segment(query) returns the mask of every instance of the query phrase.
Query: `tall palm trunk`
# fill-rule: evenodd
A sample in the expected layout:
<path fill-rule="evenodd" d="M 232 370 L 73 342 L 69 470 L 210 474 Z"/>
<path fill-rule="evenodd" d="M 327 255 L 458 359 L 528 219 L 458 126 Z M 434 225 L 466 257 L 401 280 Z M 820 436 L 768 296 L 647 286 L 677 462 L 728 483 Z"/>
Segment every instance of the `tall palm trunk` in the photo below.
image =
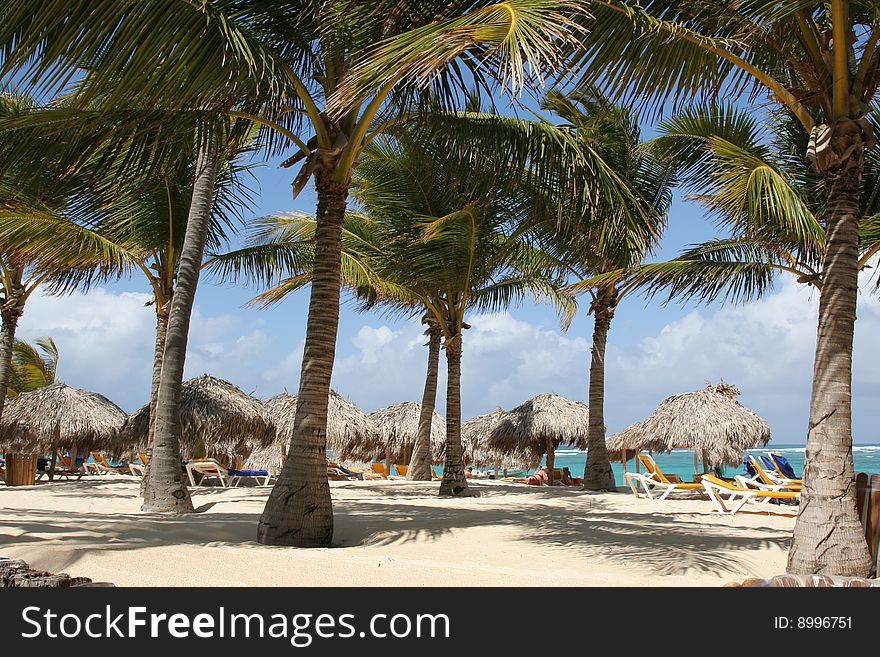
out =
<path fill-rule="evenodd" d="M 600 289 L 593 306 L 594 326 L 589 388 L 588 453 L 584 471 L 584 490 L 616 490 L 613 472 L 608 456 L 606 444 L 604 414 L 605 376 L 605 360 L 607 336 L 616 306 L 616 291 Z"/>
<path fill-rule="evenodd" d="M 180 396 L 191 315 L 209 228 L 213 193 L 216 178 L 219 155 L 216 137 L 209 137 L 199 149 L 192 195 L 186 230 L 178 264 L 176 290 L 170 309 L 158 391 L 150 467 L 145 476 L 142 511 L 164 513 L 185 513 L 194 511 L 180 464 Z"/>
<path fill-rule="evenodd" d="M 439 494 L 451 496 L 464 497 L 470 494 L 464 470 L 461 437 L 461 404 L 460 393 L 462 338 L 461 334 L 445 339 L 445 347 L 447 362 L 446 438 L 446 445 L 443 474 Z"/>
<path fill-rule="evenodd" d="M 870 558 L 856 509 L 856 493 L 852 455 L 851 410 L 852 352 L 858 290 L 857 285 L 860 168 L 859 157 L 851 157 L 825 176 L 828 196 L 826 226 L 828 236 L 820 301 L 818 330 L 802 496 L 788 562 L 788 571 L 797 574 L 831 574 L 849 576 L 867 576 L 870 570 Z"/>
<path fill-rule="evenodd" d="M 420 411 L 418 434 L 415 443 L 411 460 L 408 467 L 407 479 L 419 481 L 432 481 L 431 429 L 433 416 L 435 407 L 439 368 L 439 358 L 441 334 L 441 330 L 435 323 L 427 320 L 428 327 L 425 332 L 428 337 L 428 357 L 426 378 Z"/>
<path fill-rule="evenodd" d="M 333 536 L 333 516 L 326 464 L 327 413 L 338 326 L 341 277 L 341 233 L 348 193 L 348 184 L 336 182 L 328 171 L 316 175 L 316 188 L 318 196 L 314 267 L 304 352 L 293 434 L 284 467 L 270 495 L 259 522 L 257 539 L 261 544 L 306 547 L 329 546 Z"/>
<path fill-rule="evenodd" d="M 7 290 L 7 297 L 0 309 L 0 318 L 2 318 L 2 329 L 0 329 L 0 418 L 2 416 L 12 369 L 12 360 L 15 337 L 18 322 L 24 310 L 24 290 L 17 281 L 12 290 Z"/>
<path fill-rule="evenodd" d="M 146 452 L 147 462 L 141 484 L 141 494 L 143 492 L 152 456 L 153 442 L 158 394 L 168 323 L 168 312 L 171 297 L 169 293 L 167 304 L 162 308 L 157 308 L 156 329 L 151 387 L 148 436 Z"/>

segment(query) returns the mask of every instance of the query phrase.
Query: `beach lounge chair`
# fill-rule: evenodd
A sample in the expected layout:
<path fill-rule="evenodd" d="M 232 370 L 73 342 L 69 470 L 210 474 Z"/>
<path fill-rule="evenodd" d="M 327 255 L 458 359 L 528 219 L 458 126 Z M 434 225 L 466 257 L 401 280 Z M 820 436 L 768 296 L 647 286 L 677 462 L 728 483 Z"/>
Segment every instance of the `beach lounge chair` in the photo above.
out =
<path fill-rule="evenodd" d="M 438 474 L 436 470 L 432 467 L 431 471 L 432 475 L 432 480 L 442 480 L 442 475 Z"/>
<path fill-rule="evenodd" d="M 634 494 L 640 498 L 639 487 L 643 489 L 647 497 L 655 499 L 654 494 L 660 492 L 658 500 L 665 500 L 674 492 L 703 492 L 704 488 L 702 483 L 692 482 L 684 482 L 676 475 L 663 473 L 650 454 L 644 453 L 638 453 L 638 458 L 645 468 L 645 473 L 626 472 L 625 480 Z"/>
<path fill-rule="evenodd" d="M 191 486 L 196 487 L 200 486 L 206 481 L 210 479 L 217 479 L 222 487 L 228 487 L 230 477 L 228 469 L 224 467 L 213 459 L 201 459 L 197 460 L 192 460 L 186 463 L 185 467 Z M 195 474 L 202 475 L 196 482 Z"/>
<path fill-rule="evenodd" d="M 365 473 L 360 470 L 354 470 L 333 461 L 328 461 L 328 467 L 337 469 L 341 474 L 346 476 L 351 479 L 363 480 Z"/>
<path fill-rule="evenodd" d="M 129 463 L 129 469 L 132 475 L 137 476 L 144 476 L 147 463 L 147 458 L 145 453 L 138 453 L 138 462 Z"/>
<path fill-rule="evenodd" d="M 762 463 L 762 459 L 759 459 L 752 455 L 749 455 L 749 463 L 756 474 L 752 479 L 756 482 L 769 486 L 777 486 L 784 489 L 791 490 L 800 490 L 802 483 L 800 480 L 793 480 L 777 476 L 773 476 L 776 474 L 774 468 L 773 475 L 771 475 Z"/>
<path fill-rule="evenodd" d="M 222 487 L 236 487 L 244 479 L 254 479 L 259 486 L 267 486 L 274 477 L 269 470 L 231 469 L 225 467 L 212 458 L 202 460 L 195 460 L 187 462 L 185 467 L 192 487 L 198 487 L 209 479 L 217 479 Z M 200 473 L 201 477 L 197 483 L 195 479 L 195 473 Z"/>
<path fill-rule="evenodd" d="M 327 475 L 329 480 L 342 481 L 352 481 L 357 480 L 360 478 L 353 473 L 346 472 L 339 466 L 328 463 L 327 468 Z"/>
<path fill-rule="evenodd" d="M 90 454 L 93 461 L 87 461 L 83 463 L 83 467 L 86 472 L 102 475 L 113 472 L 130 474 L 131 472 L 127 464 L 112 465 L 100 452 L 92 451 Z"/>
<path fill-rule="evenodd" d="M 798 477 L 788 460 L 780 454 L 775 452 L 770 452 L 767 457 L 775 470 L 780 476 L 792 481 L 801 482 L 802 478 Z"/>
<path fill-rule="evenodd" d="M 378 475 L 383 479 L 387 479 L 389 474 L 390 474 L 384 463 L 375 461 L 370 463 L 370 472 L 374 475 Z"/>
<path fill-rule="evenodd" d="M 800 498 L 800 491 L 782 491 L 764 490 L 745 487 L 732 483 L 709 474 L 703 474 L 702 483 L 715 508 L 719 513 L 728 514 L 734 514 L 739 511 L 748 503 L 766 504 L 773 500 L 795 500 Z"/>
<path fill-rule="evenodd" d="M 408 469 L 408 465 L 399 464 L 395 464 L 394 467 L 396 474 L 402 477 L 406 477 Z"/>

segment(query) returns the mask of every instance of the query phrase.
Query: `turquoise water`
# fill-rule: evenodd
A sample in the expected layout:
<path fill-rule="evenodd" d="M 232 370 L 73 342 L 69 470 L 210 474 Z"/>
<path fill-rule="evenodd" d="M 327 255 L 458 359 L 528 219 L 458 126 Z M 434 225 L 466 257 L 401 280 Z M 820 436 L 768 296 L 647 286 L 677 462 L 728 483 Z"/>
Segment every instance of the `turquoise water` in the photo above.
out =
<path fill-rule="evenodd" d="M 693 480 L 693 452 L 688 450 L 675 450 L 667 454 L 653 454 L 654 458 L 662 471 L 679 475 L 683 480 Z M 854 466 L 855 472 L 880 473 L 880 445 L 854 445 L 853 450 Z M 556 451 L 555 468 L 568 467 L 574 476 L 582 476 L 586 459 L 586 451 L 563 447 Z M 782 454 L 791 464 L 798 476 L 803 472 L 805 450 L 804 446 L 788 445 L 776 445 L 771 448 L 749 450 L 748 453 L 759 454 L 772 451 Z M 622 464 L 614 461 L 612 465 L 617 485 L 624 485 Z M 743 473 L 743 467 L 727 466 L 724 470 L 725 477 Z M 635 470 L 634 459 L 627 461 L 627 471 Z"/>

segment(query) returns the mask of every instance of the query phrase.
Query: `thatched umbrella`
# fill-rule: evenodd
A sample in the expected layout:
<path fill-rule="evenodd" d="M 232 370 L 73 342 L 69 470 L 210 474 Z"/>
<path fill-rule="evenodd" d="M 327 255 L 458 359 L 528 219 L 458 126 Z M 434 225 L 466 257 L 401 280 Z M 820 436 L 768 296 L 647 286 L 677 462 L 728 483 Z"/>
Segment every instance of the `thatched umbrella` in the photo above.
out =
<path fill-rule="evenodd" d="M 210 454 L 247 455 L 253 450 L 271 444 L 275 436 L 275 426 L 263 403 L 227 381 L 206 374 L 184 382 L 181 387 L 181 399 L 180 408 L 181 420 L 180 443 L 181 453 L 186 457 L 203 448 Z M 145 404 L 131 416 L 123 432 L 124 439 L 143 448 L 147 442 L 149 430 L 149 404 Z"/>
<path fill-rule="evenodd" d="M 362 456 L 370 446 L 374 447 L 380 443 L 380 432 L 374 422 L 356 406 L 345 399 L 335 391 L 331 389 L 328 408 L 327 439 L 327 448 L 332 450 L 337 458 L 355 458 L 365 460 Z M 250 466 L 263 468 L 280 469 L 286 457 L 286 451 L 293 435 L 297 401 L 296 395 L 282 393 L 265 400 L 265 406 L 276 427 L 274 440 L 264 448 L 252 452 L 248 460 Z"/>
<path fill-rule="evenodd" d="M 555 449 L 561 444 L 572 445 L 584 450 L 587 445 L 589 412 L 587 405 L 581 402 L 568 399 L 553 393 L 545 393 L 528 400 L 515 408 L 503 414 L 488 438 L 488 447 L 508 453 L 517 453 L 530 456 L 531 460 L 539 462 L 541 457 L 546 453 L 548 470 L 552 473 L 555 459 Z"/>
<path fill-rule="evenodd" d="M 408 401 L 397 403 L 370 413 L 368 417 L 374 422 L 379 429 L 387 463 L 408 463 L 412 455 L 412 450 L 418 435 L 421 403 Z M 435 461 L 438 455 L 442 454 L 445 446 L 446 432 L 445 419 L 435 411 L 432 415 L 430 441 L 431 458 Z"/>
<path fill-rule="evenodd" d="M 118 456 L 124 446 L 119 439 L 119 433 L 126 421 L 126 413 L 103 395 L 71 387 L 61 383 L 55 383 L 32 391 L 19 394 L 6 404 L 0 424 L 0 444 L 10 453 L 42 454 L 51 453 L 50 479 L 54 471 L 56 451 L 78 451 L 101 450 Z"/>
<path fill-rule="evenodd" d="M 464 459 L 466 463 L 481 465 L 494 465 L 497 476 L 499 469 L 529 469 L 536 466 L 540 463 L 540 456 L 536 460 L 534 454 L 520 450 L 507 451 L 489 446 L 489 439 L 493 431 L 505 413 L 503 409 L 499 407 L 493 411 L 473 417 L 462 424 L 461 433 Z"/>
<path fill-rule="evenodd" d="M 694 468 L 697 475 L 697 457 L 701 455 L 704 471 L 708 465 L 739 465 L 745 450 L 766 444 L 770 439 L 770 429 L 767 423 L 753 411 L 743 406 L 735 399 L 740 393 L 736 387 L 722 382 L 716 385 L 708 384 L 705 389 L 671 396 L 665 399 L 649 417 L 622 430 L 608 439 L 609 452 L 619 454 L 646 451 L 668 452 L 677 448 L 694 450 Z"/>

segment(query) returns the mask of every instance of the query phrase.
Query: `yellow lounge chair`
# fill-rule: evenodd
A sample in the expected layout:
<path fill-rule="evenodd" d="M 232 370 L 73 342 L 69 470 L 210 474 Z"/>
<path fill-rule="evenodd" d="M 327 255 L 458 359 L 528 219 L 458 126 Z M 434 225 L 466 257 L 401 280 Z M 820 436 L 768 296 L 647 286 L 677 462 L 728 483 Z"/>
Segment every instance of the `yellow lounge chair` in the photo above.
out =
<path fill-rule="evenodd" d="M 130 474 L 131 472 L 127 464 L 123 466 L 112 466 L 102 454 L 101 452 L 93 451 L 90 453 L 95 462 L 85 462 L 83 465 L 84 469 L 89 472 L 93 471 L 97 474 L 106 474 L 112 472 Z"/>
<path fill-rule="evenodd" d="M 780 491 L 753 489 L 736 485 L 709 474 L 703 474 L 702 479 L 702 484 L 713 503 L 718 513 L 734 514 L 741 510 L 744 505 L 750 502 L 761 504 L 768 504 L 772 499 L 783 500 L 800 499 L 800 491 Z M 724 503 L 732 504 L 731 509 Z"/>
<path fill-rule="evenodd" d="M 778 490 L 788 490 L 797 491 L 801 490 L 802 484 L 801 480 L 794 480 L 782 477 L 773 477 L 763 467 L 760 459 L 750 454 L 748 457 L 750 464 L 755 471 L 757 476 L 751 480 L 769 487 L 774 487 Z"/>
<path fill-rule="evenodd" d="M 406 477 L 408 469 L 408 465 L 399 464 L 395 464 L 394 467 L 396 474 L 402 477 Z"/>
<path fill-rule="evenodd" d="M 388 479 L 389 472 L 384 463 L 375 461 L 370 463 L 370 472 L 374 475 L 379 475 L 383 479 Z"/>
<path fill-rule="evenodd" d="M 637 456 L 646 469 L 645 473 L 626 472 L 625 480 L 634 494 L 639 497 L 639 485 L 643 489 L 647 497 L 654 499 L 654 492 L 663 491 L 657 499 L 664 500 L 674 492 L 692 492 L 696 491 L 703 492 L 704 488 L 702 483 L 692 482 L 684 482 L 676 475 L 663 473 L 652 457 L 646 453 L 639 453 Z"/>

